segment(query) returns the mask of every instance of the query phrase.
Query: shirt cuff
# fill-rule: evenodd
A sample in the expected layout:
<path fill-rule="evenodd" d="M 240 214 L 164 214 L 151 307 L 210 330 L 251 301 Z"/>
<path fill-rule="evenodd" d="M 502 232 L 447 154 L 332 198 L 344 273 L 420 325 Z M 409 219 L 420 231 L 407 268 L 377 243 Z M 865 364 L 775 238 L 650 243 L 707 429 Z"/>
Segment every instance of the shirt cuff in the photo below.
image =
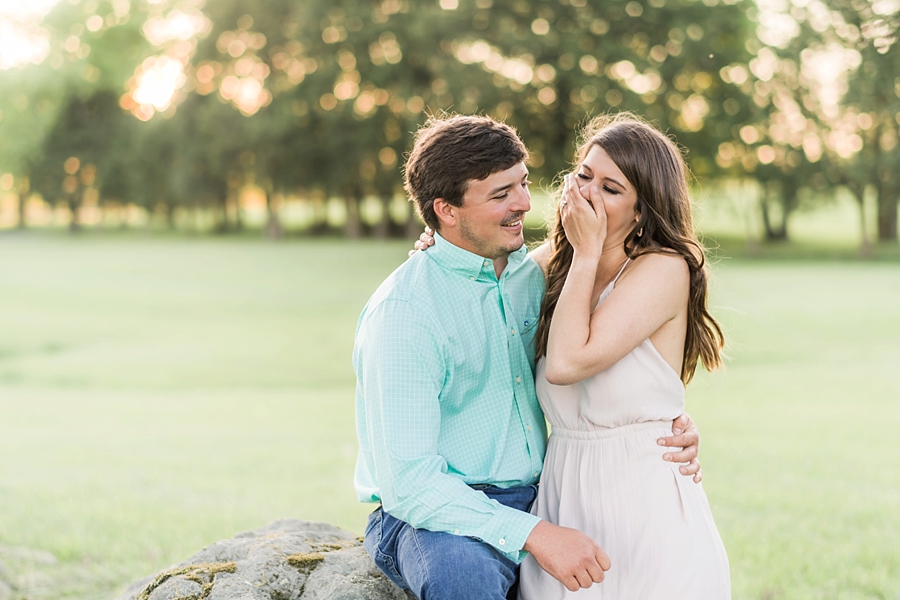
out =
<path fill-rule="evenodd" d="M 492 546 L 509 559 L 518 564 L 528 555 L 523 548 L 534 527 L 542 520 L 537 516 L 508 507 L 502 507 L 506 509 L 498 513 L 486 526 L 483 531 L 482 541 Z"/>

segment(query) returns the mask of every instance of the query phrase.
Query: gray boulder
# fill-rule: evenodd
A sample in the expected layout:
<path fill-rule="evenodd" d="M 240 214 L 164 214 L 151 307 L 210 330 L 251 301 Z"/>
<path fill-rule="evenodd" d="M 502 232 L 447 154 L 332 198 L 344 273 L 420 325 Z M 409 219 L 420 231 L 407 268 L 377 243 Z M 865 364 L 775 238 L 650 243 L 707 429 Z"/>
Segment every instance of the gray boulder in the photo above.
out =
<path fill-rule="evenodd" d="M 328 524 L 285 519 L 208 546 L 183 563 L 133 583 L 119 600 L 409 600 L 409 596 L 387 579 L 373 563 L 358 539 L 352 534 Z"/>

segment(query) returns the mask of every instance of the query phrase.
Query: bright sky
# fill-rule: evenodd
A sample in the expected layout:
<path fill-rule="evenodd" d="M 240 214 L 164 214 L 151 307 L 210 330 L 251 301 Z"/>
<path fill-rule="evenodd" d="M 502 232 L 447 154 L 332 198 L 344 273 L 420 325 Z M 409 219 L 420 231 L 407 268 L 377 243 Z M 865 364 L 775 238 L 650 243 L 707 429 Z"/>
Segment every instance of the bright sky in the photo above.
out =
<path fill-rule="evenodd" d="M 58 0 L 0 0 L 0 70 L 6 69 L 28 62 L 38 63 L 42 61 L 50 48 L 38 25 L 41 18 L 56 4 Z"/>
<path fill-rule="evenodd" d="M 0 16 L 4 16 L 16 18 L 29 18 L 45 14 L 60 0 L 29 0 L 26 2 L 22 0 L 0 0 Z"/>

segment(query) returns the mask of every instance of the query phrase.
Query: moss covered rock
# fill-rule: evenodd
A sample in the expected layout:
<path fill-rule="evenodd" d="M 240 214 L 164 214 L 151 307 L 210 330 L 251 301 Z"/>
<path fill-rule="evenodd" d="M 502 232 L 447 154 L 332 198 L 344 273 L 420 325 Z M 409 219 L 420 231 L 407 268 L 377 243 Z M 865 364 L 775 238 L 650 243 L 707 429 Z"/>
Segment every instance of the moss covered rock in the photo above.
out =
<path fill-rule="evenodd" d="M 408 596 L 387 579 L 372 562 L 359 540 L 352 534 L 328 524 L 287 519 L 273 522 L 266 526 L 211 545 L 182 563 L 133 583 L 119 600 L 408 600 Z"/>

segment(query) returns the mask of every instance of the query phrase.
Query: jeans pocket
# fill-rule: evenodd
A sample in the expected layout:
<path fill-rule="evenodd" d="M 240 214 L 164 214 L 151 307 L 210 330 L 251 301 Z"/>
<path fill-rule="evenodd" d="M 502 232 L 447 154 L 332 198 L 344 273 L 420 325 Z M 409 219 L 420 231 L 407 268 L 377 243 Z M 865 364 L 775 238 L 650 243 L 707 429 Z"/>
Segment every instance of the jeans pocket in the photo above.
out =
<path fill-rule="evenodd" d="M 364 547 L 377 567 L 393 582 L 402 589 L 408 589 L 396 566 L 396 562 L 391 553 L 395 543 L 389 532 L 389 539 L 384 539 L 384 520 L 391 517 L 385 515 L 382 509 L 378 508 L 369 516 L 364 538 Z"/>

